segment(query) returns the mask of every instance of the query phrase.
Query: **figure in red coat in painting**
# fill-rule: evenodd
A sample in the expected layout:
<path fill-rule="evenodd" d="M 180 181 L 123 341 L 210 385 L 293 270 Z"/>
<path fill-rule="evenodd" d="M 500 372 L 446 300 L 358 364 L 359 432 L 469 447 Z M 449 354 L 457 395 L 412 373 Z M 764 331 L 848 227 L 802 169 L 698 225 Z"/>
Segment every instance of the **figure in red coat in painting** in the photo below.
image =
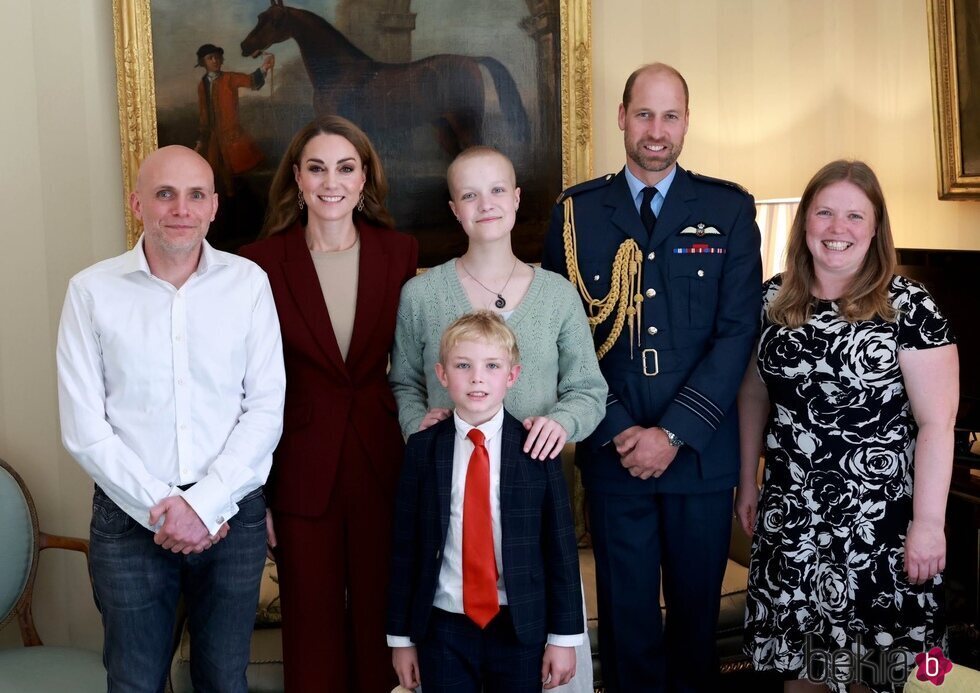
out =
<path fill-rule="evenodd" d="M 233 197 L 235 192 L 232 177 L 248 172 L 260 164 L 264 157 L 256 142 L 245 131 L 239 121 L 239 89 L 246 88 L 257 90 L 264 86 L 266 76 L 275 63 L 274 55 L 268 53 L 261 67 L 249 74 L 222 71 L 224 49 L 213 44 L 204 44 L 197 51 L 198 61 L 196 67 L 205 67 L 206 73 L 198 84 L 199 134 L 195 149 L 205 157 L 214 171 L 219 193 L 227 197 Z"/>

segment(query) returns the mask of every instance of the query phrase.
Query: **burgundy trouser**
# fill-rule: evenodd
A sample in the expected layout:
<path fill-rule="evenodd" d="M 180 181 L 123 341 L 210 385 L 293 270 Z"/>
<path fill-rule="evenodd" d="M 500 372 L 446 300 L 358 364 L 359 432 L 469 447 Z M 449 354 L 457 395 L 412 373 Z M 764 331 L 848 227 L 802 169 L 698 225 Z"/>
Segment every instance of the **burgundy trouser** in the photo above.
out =
<path fill-rule="evenodd" d="M 286 692 L 328 691 L 360 693 L 388 692 L 397 684 L 385 635 L 385 620 L 392 526 L 393 501 L 377 484 L 361 448 L 354 436 L 346 436 L 336 483 L 326 513 L 316 518 L 301 517 L 283 512 L 274 512 L 274 524 L 278 540 L 277 559 L 283 621 L 283 642 Z"/>

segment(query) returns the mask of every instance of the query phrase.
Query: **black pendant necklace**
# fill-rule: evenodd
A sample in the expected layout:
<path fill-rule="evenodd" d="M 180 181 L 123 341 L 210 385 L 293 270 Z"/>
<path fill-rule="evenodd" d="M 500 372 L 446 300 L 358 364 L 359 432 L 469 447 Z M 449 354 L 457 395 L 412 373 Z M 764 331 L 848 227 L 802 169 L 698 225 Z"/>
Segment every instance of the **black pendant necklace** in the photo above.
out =
<path fill-rule="evenodd" d="M 514 265 L 502 289 L 498 292 L 494 291 L 485 285 L 470 272 L 461 258 L 458 261 L 466 274 L 489 293 L 496 296 L 494 304 L 497 309 L 502 309 L 506 307 L 507 303 L 502 294 L 506 289 L 516 269 L 517 262 L 517 258 L 515 257 Z"/>

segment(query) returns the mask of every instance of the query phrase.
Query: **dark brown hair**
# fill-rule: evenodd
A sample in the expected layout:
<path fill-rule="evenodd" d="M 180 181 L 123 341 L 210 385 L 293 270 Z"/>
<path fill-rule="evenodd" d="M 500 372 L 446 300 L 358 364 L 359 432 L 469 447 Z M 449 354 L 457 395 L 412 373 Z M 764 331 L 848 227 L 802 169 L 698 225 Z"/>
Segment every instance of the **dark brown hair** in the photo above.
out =
<path fill-rule="evenodd" d="M 861 189 L 872 205 L 874 215 L 875 231 L 862 265 L 843 296 L 830 298 L 837 300 L 840 316 L 849 322 L 872 319 L 875 315 L 892 322 L 897 315 L 889 297 L 889 288 L 896 264 L 895 248 L 888 214 L 880 184 L 872 169 L 864 161 L 836 160 L 825 165 L 814 175 L 805 188 L 792 225 L 786 251 L 786 268 L 782 275 L 782 285 L 777 296 L 768 307 L 768 316 L 774 323 L 792 328 L 799 327 L 809 319 L 814 302 L 813 289 L 815 279 L 813 258 L 806 241 L 806 221 L 815 197 L 820 191 L 832 184 L 843 181 L 849 182 Z"/>
<path fill-rule="evenodd" d="M 386 176 L 377 153 L 366 134 L 350 121 L 335 115 L 319 116 L 306 125 L 293 137 L 277 169 L 270 188 L 269 201 L 262 236 L 266 237 L 288 229 L 298 221 L 305 226 L 307 219 L 307 211 L 298 209 L 298 190 L 293 166 L 299 166 L 302 152 L 309 141 L 320 134 L 333 134 L 341 136 L 353 145 L 364 167 L 365 176 L 363 211 L 354 211 L 355 219 L 359 217 L 376 226 L 393 227 L 394 221 L 384 204 L 388 191 Z"/>

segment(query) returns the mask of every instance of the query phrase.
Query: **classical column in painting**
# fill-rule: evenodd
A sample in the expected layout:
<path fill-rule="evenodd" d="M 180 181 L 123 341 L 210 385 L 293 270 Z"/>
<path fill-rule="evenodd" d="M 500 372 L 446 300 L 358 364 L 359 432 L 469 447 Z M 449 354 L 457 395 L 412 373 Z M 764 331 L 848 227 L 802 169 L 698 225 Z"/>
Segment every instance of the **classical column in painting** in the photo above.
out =
<path fill-rule="evenodd" d="M 541 151 L 551 152 L 560 151 L 561 143 L 560 139 L 561 131 L 551 124 L 558 122 L 558 105 L 553 84 L 555 77 L 560 74 L 560 66 L 557 62 L 560 37 L 560 19 L 556 3 L 545 0 L 525 0 L 530 14 L 520 22 L 521 27 L 534 41 L 537 47 L 537 81 L 539 85 L 538 94 L 541 104 L 541 114 L 535 125 L 535 140 L 540 143 Z"/>
<path fill-rule="evenodd" d="M 410 11 L 411 0 L 338 0 L 335 17 L 335 25 L 345 36 L 374 59 L 383 62 L 408 62 L 412 61 L 411 50 L 411 40 L 415 25 L 416 14 Z"/>

